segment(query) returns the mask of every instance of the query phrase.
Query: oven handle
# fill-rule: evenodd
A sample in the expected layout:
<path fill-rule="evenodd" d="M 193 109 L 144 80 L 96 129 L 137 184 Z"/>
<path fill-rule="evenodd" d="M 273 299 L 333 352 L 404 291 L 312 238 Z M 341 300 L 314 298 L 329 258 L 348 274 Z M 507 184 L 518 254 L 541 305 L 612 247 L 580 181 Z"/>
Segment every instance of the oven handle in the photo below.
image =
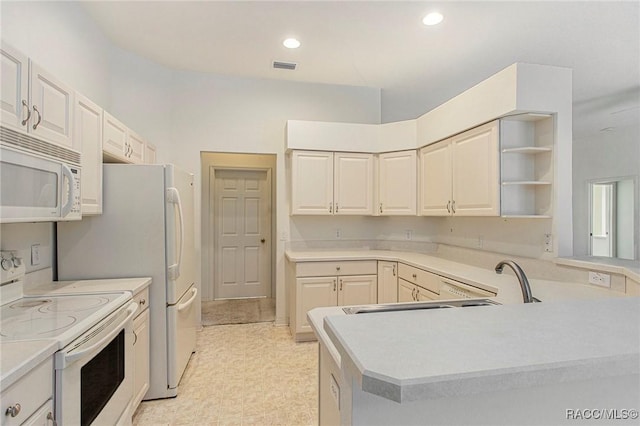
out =
<path fill-rule="evenodd" d="M 71 354 L 64 354 L 61 360 L 63 364 L 62 368 L 71 363 L 72 363 L 81 358 L 86 354 L 107 343 L 115 337 L 122 329 L 126 323 L 130 321 L 138 310 L 138 303 L 133 302 L 126 308 L 127 317 L 115 326 L 109 333 L 94 344 L 78 352 Z"/>
<path fill-rule="evenodd" d="M 192 290 L 192 294 L 191 298 L 187 301 L 183 303 L 178 305 L 178 311 L 182 311 L 188 308 L 194 301 L 197 295 L 198 290 L 197 289 L 195 286 Z"/>

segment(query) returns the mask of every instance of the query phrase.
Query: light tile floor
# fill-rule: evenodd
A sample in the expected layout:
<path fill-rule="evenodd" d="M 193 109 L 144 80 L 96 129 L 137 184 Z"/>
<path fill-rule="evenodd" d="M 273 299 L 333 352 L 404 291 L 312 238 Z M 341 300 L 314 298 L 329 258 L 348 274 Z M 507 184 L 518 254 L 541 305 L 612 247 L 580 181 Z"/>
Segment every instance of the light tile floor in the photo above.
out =
<path fill-rule="evenodd" d="M 318 342 L 295 343 L 286 327 L 276 327 L 271 323 L 249 324 L 205 327 L 197 336 L 196 352 L 192 357 L 183 377 L 176 398 L 144 402 L 140 405 L 133 418 L 133 425 L 317 425 L 317 360 Z"/>

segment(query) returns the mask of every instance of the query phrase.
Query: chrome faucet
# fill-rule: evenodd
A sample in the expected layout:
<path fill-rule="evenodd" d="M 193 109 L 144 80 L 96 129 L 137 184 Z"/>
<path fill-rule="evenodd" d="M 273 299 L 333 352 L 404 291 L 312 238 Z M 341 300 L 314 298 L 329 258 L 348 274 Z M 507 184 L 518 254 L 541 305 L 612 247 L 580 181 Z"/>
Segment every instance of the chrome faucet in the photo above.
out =
<path fill-rule="evenodd" d="M 510 267 L 514 272 L 519 282 L 522 291 L 524 303 L 540 302 L 537 298 L 533 298 L 528 280 L 524 272 L 520 266 L 513 261 L 507 260 L 503 260 L 496 265 L 495 270 L 497 274 L 501 274 L 505 265 Z"/>

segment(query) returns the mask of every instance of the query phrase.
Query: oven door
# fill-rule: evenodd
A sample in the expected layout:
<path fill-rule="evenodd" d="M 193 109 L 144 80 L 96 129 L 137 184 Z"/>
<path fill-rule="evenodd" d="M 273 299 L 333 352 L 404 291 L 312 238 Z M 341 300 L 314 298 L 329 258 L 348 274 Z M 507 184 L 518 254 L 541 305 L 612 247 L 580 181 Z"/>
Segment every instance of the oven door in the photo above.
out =
<path fill-rule="evenodd" d="M 134 301 L 128 306 L 113 313 L 106 319 L 57 353 L 55 357 L 56 379 L 56 417 L 61 425 L 114 425 L 124 421 L 131 422 L 131 413 L 126 412 L 133 395 L 133 317 L 137 310 L 137 305 Z"/>

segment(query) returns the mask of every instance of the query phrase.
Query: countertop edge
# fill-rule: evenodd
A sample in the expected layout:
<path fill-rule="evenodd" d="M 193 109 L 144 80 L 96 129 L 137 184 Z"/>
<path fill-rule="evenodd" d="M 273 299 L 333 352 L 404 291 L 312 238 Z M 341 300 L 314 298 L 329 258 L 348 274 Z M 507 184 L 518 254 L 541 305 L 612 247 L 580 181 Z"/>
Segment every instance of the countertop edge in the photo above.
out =
<path fill-rule="evenodd" d="M 9 371 L 5 371 L 4 362 L 2 368 L 2 375 L 0 379 L 0 392 L 3 392 L 21 379 L 24 375 L 28 374 L 31 370 L 50 357 L 58 350 L 58 342 L 54 339 L 49 340 L 35 341 L 28 341 L 27 344 L 36 345 L 40 343 L 41 347 L 34 350 L 29 354 L 24 354 L 21 360 L 16 366 L 12 366 Z M 23 344 L 25 342 L 2 342 L 0 345 L 0 351 L 6 350 L 8 346 Z"/>

